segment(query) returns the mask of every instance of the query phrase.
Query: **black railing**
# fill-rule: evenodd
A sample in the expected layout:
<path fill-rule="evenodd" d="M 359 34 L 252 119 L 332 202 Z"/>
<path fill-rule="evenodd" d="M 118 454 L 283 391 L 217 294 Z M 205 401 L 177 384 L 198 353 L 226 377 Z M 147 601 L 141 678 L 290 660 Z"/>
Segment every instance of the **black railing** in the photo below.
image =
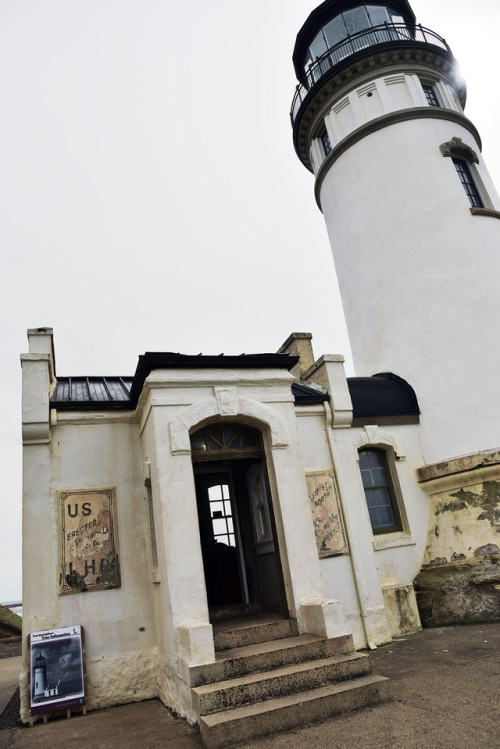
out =
<path fill-rule="evenodd" d="M 418 24 L 413 30 L 404 24 L 386 24 L 370 28 L 349 36 L 333 47 L 311 64 L 306 73 L 306 82 L 297 86 L 293 100 L 290 114 L 293 125 L 302 104 L 310 90 L 321 78 L 342 61 L 368 48 L 383 44 L 398 42 L 419 42 L 437 46 L 451 53 L 449 46 L 444 39 L 434 32 Z"/>

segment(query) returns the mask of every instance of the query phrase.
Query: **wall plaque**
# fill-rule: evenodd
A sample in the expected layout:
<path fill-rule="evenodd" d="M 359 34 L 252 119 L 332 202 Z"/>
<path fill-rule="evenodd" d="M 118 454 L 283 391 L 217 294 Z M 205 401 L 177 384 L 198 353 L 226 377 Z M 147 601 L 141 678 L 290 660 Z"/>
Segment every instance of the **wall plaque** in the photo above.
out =
<path fill-rule="evenodd" d="M 60 523 L 60 560 L 59 589 L 62 594 L 114 588 L 120 587 L 120 573 L 116 533 L 115 496 L 115 488 L 66 491 L 58 491 L 58 503 Z"/>
<path fill-rule="evenodd" d="M 335 475 L 333 470 L 306 473 L 307 486 L 318 550 L 320 558 L 349 552 L 343 521 Z"/>
<path fill-rule="evenodd" d="M 66 708 L 85 705 L 85 689 L 83 629 L 80 625 L 30 633 L 29 637 L 30 657 L 30 715 L 43 714 Z"/>

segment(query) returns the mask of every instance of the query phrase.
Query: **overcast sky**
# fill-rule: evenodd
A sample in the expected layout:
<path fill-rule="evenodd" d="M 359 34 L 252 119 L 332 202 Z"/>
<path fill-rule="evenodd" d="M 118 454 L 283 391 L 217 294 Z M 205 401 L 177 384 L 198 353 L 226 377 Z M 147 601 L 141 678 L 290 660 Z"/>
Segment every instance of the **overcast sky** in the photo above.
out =
<path fill-rule="evenodd" d="M 147 350 L 214 353 L 274 352 L 293 330 L 313 332 L 315 353 L 344 353 L 352 375 L 348 342 L 326 232 L 313 195 L 313 176 L 298 162 L 292 146 L 289 110 L 295 84 L 291 56 L 297 31 L 318 3 L 307 0 L 258 0 L 245 4 L 227 0 L 176 2 L 169 0 L 0 0 L 0 246 L 2 250 L 2 386 L 1 465 L 4 487 L 0 504 L 0 603 L 21 597 L 21 506 L 20 353 L 27 351 L 26 328 L 44 326 L 54 327 L 58 375 L 133 375 L 139 354 Z M 497 91 L 500 3 L 495 0 L 413 0 L 417 20 L 447 38 L 469 87 L 466 111 L 483 137 L 483 153 L 495 183 L 500 187 L 500 99 Z M 43 555 L 47 540 L 42 539 L 31 553 Z"/>

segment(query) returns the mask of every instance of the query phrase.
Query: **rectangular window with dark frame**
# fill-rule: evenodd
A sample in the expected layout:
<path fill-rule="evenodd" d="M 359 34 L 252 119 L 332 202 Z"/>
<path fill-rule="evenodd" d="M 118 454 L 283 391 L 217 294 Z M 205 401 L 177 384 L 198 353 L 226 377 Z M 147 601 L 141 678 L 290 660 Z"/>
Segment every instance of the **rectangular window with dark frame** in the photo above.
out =
<path fill-rule="evenodd" d="M 440 106 L 439 102 L 437 98 L 434 86 L 432 84 L 422 83 L 422 87 L 426 97 L 429 106 L 438 107 Z"/>
<path fill-rule="evenodd" d="M 332 149 L 332 148 L 329 136 L 325 128 L 321 134 L 320 136 L 325 156 L 329 154 Z"/>
<path fill-rule="evenodd" d="M 453 157 L 452 159 L 461 182 L 464 189 L 472 207 L 484 208 L 484 204 L 479 193 L 477 186 L 475 183 L 469 164 L 463 159 Z"/>
<path fill-rule="evenodd" d="M 374 534 L 393 532 L 402 530 L 402 523 L 395 492 L 388 464 L 386 451 L 378 448 L 368 448 L 359 451 L 359 462 L 362 480 L 371 523 Z"/>

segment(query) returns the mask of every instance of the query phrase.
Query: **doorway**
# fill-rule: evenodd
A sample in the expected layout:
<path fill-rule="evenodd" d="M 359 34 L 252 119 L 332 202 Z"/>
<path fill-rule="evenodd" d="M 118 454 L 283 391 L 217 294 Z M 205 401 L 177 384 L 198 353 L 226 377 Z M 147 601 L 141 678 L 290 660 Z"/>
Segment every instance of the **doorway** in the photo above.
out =
<path fill-rule="evenodd" d="M 250 613 L 266 613 L 284 616 L 288 614 L 273 510 L 260 433 L 245 426 L 231 424 L 219 425 L 198 430 L 191 438 L 193 466 L 195 480 L 200 534 L 207 596 L 211 619 L 223 616 L 246 615 Z"/>

